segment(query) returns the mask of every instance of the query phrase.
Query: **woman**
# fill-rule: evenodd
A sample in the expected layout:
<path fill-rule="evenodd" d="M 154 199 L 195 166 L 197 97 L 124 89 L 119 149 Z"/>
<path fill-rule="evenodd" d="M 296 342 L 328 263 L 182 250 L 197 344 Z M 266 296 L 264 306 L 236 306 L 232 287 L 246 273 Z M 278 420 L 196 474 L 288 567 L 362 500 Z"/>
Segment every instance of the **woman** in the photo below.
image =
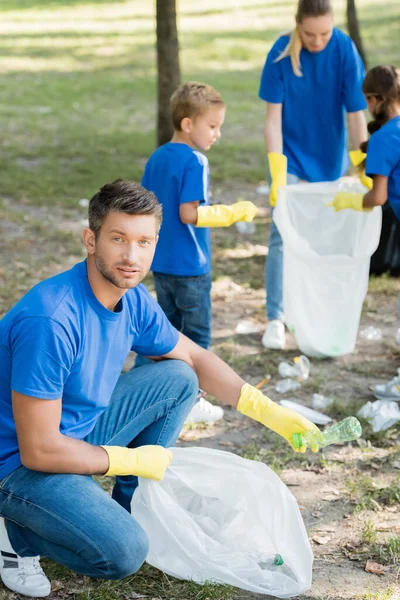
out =
<path fill-rule="evenodd" d="M 277 40 L 268 54 L 261 78 L 259 97 L 267 103 L 267 112 L 265 124 L 265 141 L 268 157 L 271 182 L 270 199 L 271 207 L 275 206 L 279 187 L 286 184 L 293 184 L 303 181 L 314 182 L 335 180 L 345 173 L 349 165 L 347 150 L 346 114 L 351 145 L 356 150 L 367 138 L 366 120 L 363 112 L 366 106 L 361 87 L 364 75 L 362 60 L 352 40 L 344 33 L 333 26 L 333 11 L 329 0 L 299 0 L 296 16 L 296 26 L 290 35 L 283 35 Z M 266 272 L 267 306 L 268 324 L 262 340 L 264 347 L 272 349 L 283 349 L 285 345 L 285 330 L 283 322 L 282 287 L 283 250 L 281 237 L 276 226 L 272 221 Z"/>

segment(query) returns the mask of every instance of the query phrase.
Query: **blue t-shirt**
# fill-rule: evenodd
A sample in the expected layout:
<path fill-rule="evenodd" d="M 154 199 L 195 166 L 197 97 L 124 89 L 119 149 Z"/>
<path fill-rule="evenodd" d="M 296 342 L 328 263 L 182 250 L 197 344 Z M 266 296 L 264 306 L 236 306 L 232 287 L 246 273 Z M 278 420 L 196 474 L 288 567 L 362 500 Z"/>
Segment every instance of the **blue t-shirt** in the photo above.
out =
<path fill-rule="evenodd" d="M 179 214 L 180 204 L 197 201 L 202 205 L 209 205 L 209 175 L 208 160 L 204 155 L 185 144 L 169 142 L 157 149 L 152 155 L 147 163 L 142 181 L 142 185 L 156 195 L 163 208 L 163 219 L 151 271 L 182 276 L 197 276 L 211 272 L 211 245 L 209 228 L 203 228 L 185 224 L 181 220 Z"/>
<path fill-rule="evenodd" d="M 366 174 L 370 176 L 376 175 L 380 175 L 388 177 L 388 199 L 395 213 L 396 217 L 400 220 L 400 115 L 389 121 L 376 132 L 371 137 L 368 144 L 366 163 Z"/>
<path fill-rule="evenodd" d="M 289 41 L 289 36 L 283 35 L 276 41 L 267 57 L 260 83 L 259 97 L 266 102 L 282 104 L 283 153 L 288 157 L 288 172 L 310 182 L 335 180 L 345 173 L 349 165 L 347 153 L 347 136 L 345 122 L 345 112 L 355 112 L 367 108 L 361 87 L 364 76 L 364 68 L 359 54 L 352 40 L 343 32 L 334 27 L 332 36 L 326 47 L 320 52 L 312 53 L 303 48 L 300 54 L 302 77 L 296 76 L 292 68 L 290 57 L 274 62 L 286 47 Z"/>
<path fill-rule="evenodd" d="M 129 290 L 121 299 L 114 312 L 107 309 L 96 298 L 89 284 L 85 261 L 78 264 L 73 269 L 37 284 L 0 320 L 0 480 L 21 465 L 12 407 L 11 391 L 46 400 L 62 399 L 61 433 L 77 439 L 84 439 L 93 428 L 98 418 L 107 407 L 126 358 L 131 349 L 143 355 L 162 355 L 171 351 L 177 343 L 178 333 L 143 285 Z"/>

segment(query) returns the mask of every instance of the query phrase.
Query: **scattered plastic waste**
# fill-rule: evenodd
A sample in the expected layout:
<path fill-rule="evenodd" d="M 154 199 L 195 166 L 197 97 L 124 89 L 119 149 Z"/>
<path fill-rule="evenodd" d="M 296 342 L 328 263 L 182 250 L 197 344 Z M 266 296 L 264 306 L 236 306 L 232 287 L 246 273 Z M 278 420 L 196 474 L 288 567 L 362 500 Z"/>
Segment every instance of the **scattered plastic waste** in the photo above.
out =
<path fill-rule="evenodd" d="M 289 391 L 294 391 L 300 388 L 301 384 L 297 381 L 296 380 L 287 378 L 280 381 L 276 384 L 275 389 L 278 393 L 285 393 Z"/>
<path fill-rule="evenodd" d="M 359 336 L 370 341 L 380 341 L 382 338 L 382 333 L 381 329 L 373 327 L 372 325 L 360 330 Z"/>
<path fill-rule="evenodd" d="M 259 330 L 259 326 L 256 324 L 250 321 L 242 320 L 243 321 L 239 321 L 236 327 L 235 332 L 239 334 L 246 334 L 257 333 Z"/>
<path fill-rule="evenodd" d="M 398 328 L 395 337 L 395 343 L 398 345 L 400 345 L 400 328 Z"/>
<path fill-rule="evenodd" d="M 400 421 L 400 409 L 397 402 L 392 401 L 382 400 L 378 400 L 373 402 L 369 401 L 358 411 L 357 416 L 364 418 L 370 422 L 374 433 L 375 432 L 384 431 L 399 421 Z"/>
<path fill-rule="evenodd" d="M 312 399 L 312 408 L 318 410 L 326 409 L 327 408 L 332 405 L 334 401 L 332 398 L 324 396 L 324 395 L 316 393 L 314 393 Z"/>
<path fill-rule="evenodd" d="M 88 207 L 89 203 L 89 200 L 85 198 L 80 200 L 79 200 L 78 204 L 82 207 Z"/>
<path fill-rule="evenodd" d="M 256 188 L 256 193 L 260 195 L 265 195 L 269 194 L 270 190 L 270 186 L 267 184 L 263 184 Z"/>
<path fill-rule="evenodd" d="M 237 230 L 240 234 L 249 235 L 253 235 L 256 231 L 256 225 L 253 221 L 249 222 L 243 221 L 237 221 L 235 224 Z"/>
<path fill-rule="evenodd" d="M 293 377 L 298 379 L 298 381 L 303 382 L 308 379 L 311 365 L 309 360 L 306 356 L 302 355 L 293 359 L 294 363 L 293 365 L 286 362 L 281 362 L 278 367 L 278 372 L 281 377 Z"/>
<path fill-rule="evenodd" d="M 348 417 L 343 420 L 333 425 L 324 431 L 317 435 L 310 432 L 306 433 L 307 434 L 296 433 L 292 435 L 292 442 L 295 448 L 299 448 L 303 445 L 309 446 L 315 441 L 320 449 L 332 444 L 334 444 L 356 440 L 361 436 L 362 432 L 361 424 L 356 417 Z"/>
<path fill-rule="evenodd" d="M 293 400 L 281 400 L 280 404 L 297 412 L 315 424 L 320 425 L 324 425 L 330 423 L 332 420 L 332 418 L 319 412 L 305 406 Z"/>

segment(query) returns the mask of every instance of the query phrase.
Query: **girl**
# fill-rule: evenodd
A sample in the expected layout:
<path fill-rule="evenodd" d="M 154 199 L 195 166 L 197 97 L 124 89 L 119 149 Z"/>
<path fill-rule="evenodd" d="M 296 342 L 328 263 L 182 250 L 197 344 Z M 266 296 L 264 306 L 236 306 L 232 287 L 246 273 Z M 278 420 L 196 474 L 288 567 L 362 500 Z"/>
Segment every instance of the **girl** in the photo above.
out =
<path fill-rule="evenodd" d="M 275 206 L 278 190 L 281 185 L 296 183 L 302 180 L 311 182 L 335 180 L 344 174 L 348 167 L 345 113 L 347 113 L 347 121 L 352 147 L 358 149 L 361 143 L 367 139 L 366 121 L 363 111 L 366 106 L 361 88 L 364 72 L 362 61 L 351 39 L 344 33 L 334 27 L 332 8 L 329 0 L 299 0 L 296 15 L 296 27 L 290 35 L 283 35 L 276 41 L 267 57 L 261 80 L 259 95 L 267 104 L 267 112 L 265 124 L 265 139 L 271 179 L 270 204 Z M 282 291 L 282 241 L 277 228 L 272 221 L 266 272 L 267 304 L 268 325 L 262 341 L 266 348 L 282 349 L 285 345 L 285 331 L 283 322 Z"/>

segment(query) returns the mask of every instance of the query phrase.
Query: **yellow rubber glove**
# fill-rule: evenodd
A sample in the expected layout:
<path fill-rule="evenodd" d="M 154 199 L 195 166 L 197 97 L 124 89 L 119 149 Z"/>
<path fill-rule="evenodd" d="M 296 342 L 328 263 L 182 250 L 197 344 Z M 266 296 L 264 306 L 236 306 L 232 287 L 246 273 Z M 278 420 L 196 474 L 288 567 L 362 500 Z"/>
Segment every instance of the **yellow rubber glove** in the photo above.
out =
<path fill-rule="evenodd" d="M 146 445 L 134 449 L 117 446 L 102 446 L 107 453 L 109 458 L 109 470 L 104 474 L 108 476 L 115 475 L 134 475 L 159 481 L 162 480 L 173 456 L 171 451 L 160 446 L 154 445 Z"/>
<path fill-rule="evenodd" d="M 268 156 L 269 169 L 271 178 L 271 183 L 269 199 L 272 207 L 275 207 L 278 195 L 279 188 L 287 184 L 287 157 L 282 154 L 274 152 L 269 152 L 267 156 Z"/>
<path fill-rule="evenodd" d="M 262 394 L 262 392 L 249 384 L 245 384 L 242 388 L 240 398 L 236 409 L 243 414 L 256 420 L 277 433 L 287 440 L 294 450 L 302 453 L 306 451 L 306 446 L 304 445 L 297 449 L 293 445 L 291 436 L 295 433 L 305 433 L 310 431 L 315 434 L 316 440 L 321 436 L 321 432 L 313 423 L 302 416 L 298 413 L 290 409 L 281 406 Z M 318 451 L 318 445 L 315 440 L 310 446 L 313 452 Z"/>
<path fill-rule="evenodd" d="M 369 212 L 373 209 L 364 208 L 363 205 L 364 193 L 344 192 L 338 192 L 335 197 L 333 201 L 325 205 L 334 207 L 336 213 L 345 209 L 351 209 L 362 212 Z"/>
<path fill-rule="evenodd" d="M 240 201 L 230 205 L 197 206 L 197 221 L 196 226 L 201 227 L 227 227 L 238 221 L 244 221 L 251 222 L 258 212 L 258 208 L 250 201 Z"/>
<path fill-rule="evenodd" d="M 371 190 L 373 186 L 373 180 L 365 174 L 365 169 L 358 168 L 361 164 L 366 158 L 366 154 L 360 150 L 354 150 L 349 152 L 350 160 L 352 164 L 357 170 L 357 174 L 360 181 L 368 190 Z"/>

